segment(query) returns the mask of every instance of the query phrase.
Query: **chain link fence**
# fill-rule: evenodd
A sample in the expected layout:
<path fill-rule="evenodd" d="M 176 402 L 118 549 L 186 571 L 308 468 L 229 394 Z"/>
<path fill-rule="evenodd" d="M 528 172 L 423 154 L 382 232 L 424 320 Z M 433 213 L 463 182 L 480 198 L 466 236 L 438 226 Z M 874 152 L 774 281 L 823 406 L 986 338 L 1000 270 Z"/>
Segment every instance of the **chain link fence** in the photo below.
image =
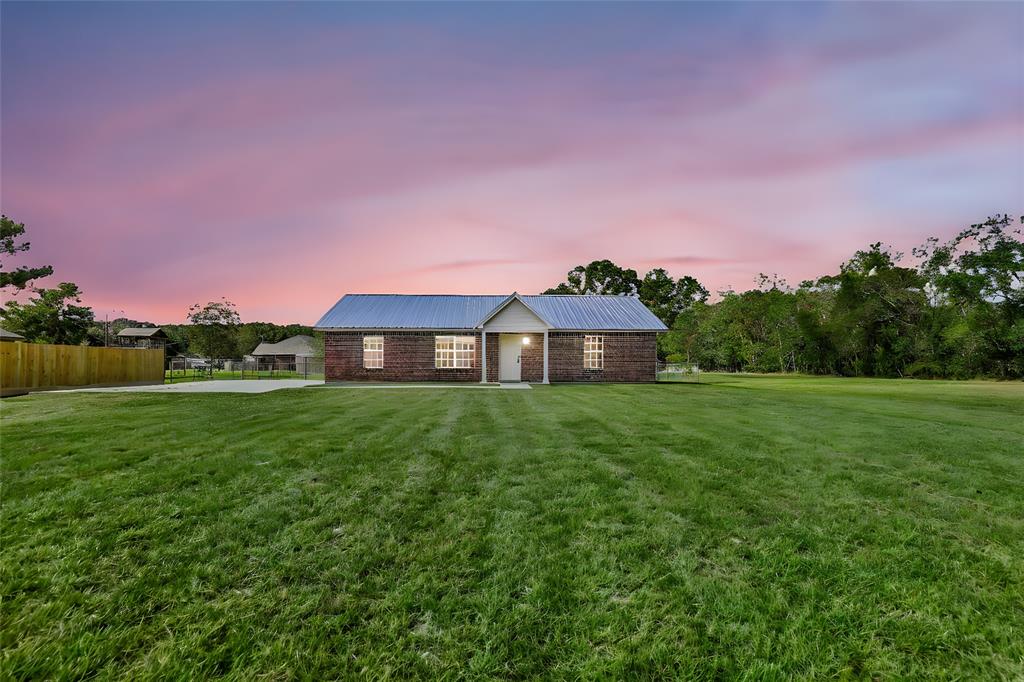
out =
<path fill-rule="evenodd" d="M 681 382 L 700 383 L 700 371 L 699 366 L 695 363 L 669 363 L 662 361 L 658 361 L 657 366 L 657 381 L 662 382 Z"/>
<path fill-rule="evenodd" d="M 165 381 L 169 383 L 218 379 L 254 380 L 261 379 L 295 379 L 318 380 L 324 379 L 324 358 L 300 357 L 290 358 L 214 359 L 172 357 L 167 359 L 165 374 Z"/>

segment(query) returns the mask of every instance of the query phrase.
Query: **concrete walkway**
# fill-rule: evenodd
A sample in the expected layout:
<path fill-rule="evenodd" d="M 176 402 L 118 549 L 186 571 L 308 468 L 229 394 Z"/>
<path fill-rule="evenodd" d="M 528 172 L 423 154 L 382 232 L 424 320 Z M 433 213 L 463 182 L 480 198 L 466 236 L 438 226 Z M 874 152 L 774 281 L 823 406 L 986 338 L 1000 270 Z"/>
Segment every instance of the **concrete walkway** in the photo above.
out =
<path fill-rule="evenodd" d="M 528 390 L 532 387 L 527 383 L 480 384 L 476 383 L 429 383 L 391 384 L 383 383 L 373 384 L 352 382 L 348 383 L 343 382 L 327 384 L 323 381 L 315 381 L 292 379 L 274 379 L 272 380 L 209 380 L 175 383 L 171 384 L 70 389 L 55 392 L 115 392 L 208 393 L 263 393 L 283 389 L 317 386 L 342 389 L 436 389 L 459 388 L 470 389 L 474 388 Z"/>
<path fill-rule="evenodd" d="M 179 393 L 264 393 L 280 389 L 299 388 L 310 386 L 323 385 L 324 381 L 315 381 L 292 379 L 273 379 L 269 380 L 212 380 L 185 382 L 169 384 L 73 389 L 64 392 L 156 392 Z"/>

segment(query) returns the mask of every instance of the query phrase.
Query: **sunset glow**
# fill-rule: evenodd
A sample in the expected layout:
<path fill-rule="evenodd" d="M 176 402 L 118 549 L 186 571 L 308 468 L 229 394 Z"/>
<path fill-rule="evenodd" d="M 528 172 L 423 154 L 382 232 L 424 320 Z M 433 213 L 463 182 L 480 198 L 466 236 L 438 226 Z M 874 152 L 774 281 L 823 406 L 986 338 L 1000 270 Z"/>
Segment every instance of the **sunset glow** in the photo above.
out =
<path fill-rule="evenodd" d="M 1024 212 L 1024 3 L 698 4 L 519 4 L 3 3 L 2 8 L 2 212 L 26 224 L 32 248 L 24 262 L 54 265 L 53 281 L 76 281 L 100 318 L 108 310 L 159 323 L 182 322 L 190 303 L 228 297 L 246 320 L 311 323 L 344 292 L 538 294 L 576 265 L 604 257 L 643 273 L 654 266 L 696 277 L 710 289 L 752 287 L 758 272 L 778 273 L 793 283 L 833 271 L 857 249 L 879 239 L 907 252 L 930 235 L 944 237 L 995 212 Z"/>

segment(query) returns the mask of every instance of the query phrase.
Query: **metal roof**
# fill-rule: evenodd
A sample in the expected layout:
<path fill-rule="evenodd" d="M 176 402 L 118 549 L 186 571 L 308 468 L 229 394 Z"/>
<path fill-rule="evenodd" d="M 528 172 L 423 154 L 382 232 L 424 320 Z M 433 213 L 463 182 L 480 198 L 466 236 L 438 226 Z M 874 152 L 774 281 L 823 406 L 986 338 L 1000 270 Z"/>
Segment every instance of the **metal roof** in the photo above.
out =
<path fill-rule="evenodd" d="M 313 337 L 306 335 L 297 335 L 275 343 L 261 343 L 249 354 L 254 356 L 263 355 L 289 355 L 310 356 L 314 355 Z"/>
<path fill-rule="evenodd" d="M 538 295 L 522 297 L 523 301 L 537 314 L 555 329 L 574 330 L 625 330 L 664 331 L 668 328 L 635 296 L 595 295 L 576 296 L 572 295 Z"/>
<path fill-rule="evenodd" d="M 167 336 L 160 327 L 152 327 L 130 328 L 125 328 L 118 332 L 117 336 L 134 337 L 150 337 L 158 335 L 161 336 Z"/>
<path fill-rule="evenodd" d="M 0 339 L 14 340 L 25 339 L 22 335 L 0 328 Z"/>
<path fill-rule="evenodd" d="M 518 298 L 555 330 L 666 331 L 665 325 L 636 298 L 631 296 L 569 295 L 504 296 L 500 295 L 430 295 L 348 294 L 337 302 L 314 326 L 319 329 L 434 329 L 439 330 L 474 329 L 499 306 Z"/>

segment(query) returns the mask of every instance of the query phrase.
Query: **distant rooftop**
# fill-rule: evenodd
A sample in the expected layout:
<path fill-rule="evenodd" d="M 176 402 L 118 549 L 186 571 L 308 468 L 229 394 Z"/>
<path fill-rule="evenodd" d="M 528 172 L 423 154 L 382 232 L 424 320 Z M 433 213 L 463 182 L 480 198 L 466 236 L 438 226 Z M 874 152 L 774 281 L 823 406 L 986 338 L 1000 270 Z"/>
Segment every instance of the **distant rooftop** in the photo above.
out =
<path fill-rule="evenodd" d="M 0 340 L 8 340 L 12 341 L 25 339 L 22 335 L 12 332 L 0 328 Z"/>
<path fill-rule="evenodd" d="M 119 337 L 161 337 L 166 338 L 166 335 L 160 327 L 129 327 L 121 330 L 117 335 Z"/>
<path fill-rule="evenodd" d="M 254 356 L 267 355 L 283 355 L 314 356 L 314 341 L 313 337 L 306 335 L 297 335 L 275 343 L 261 343 L 249 354 Z"/>

